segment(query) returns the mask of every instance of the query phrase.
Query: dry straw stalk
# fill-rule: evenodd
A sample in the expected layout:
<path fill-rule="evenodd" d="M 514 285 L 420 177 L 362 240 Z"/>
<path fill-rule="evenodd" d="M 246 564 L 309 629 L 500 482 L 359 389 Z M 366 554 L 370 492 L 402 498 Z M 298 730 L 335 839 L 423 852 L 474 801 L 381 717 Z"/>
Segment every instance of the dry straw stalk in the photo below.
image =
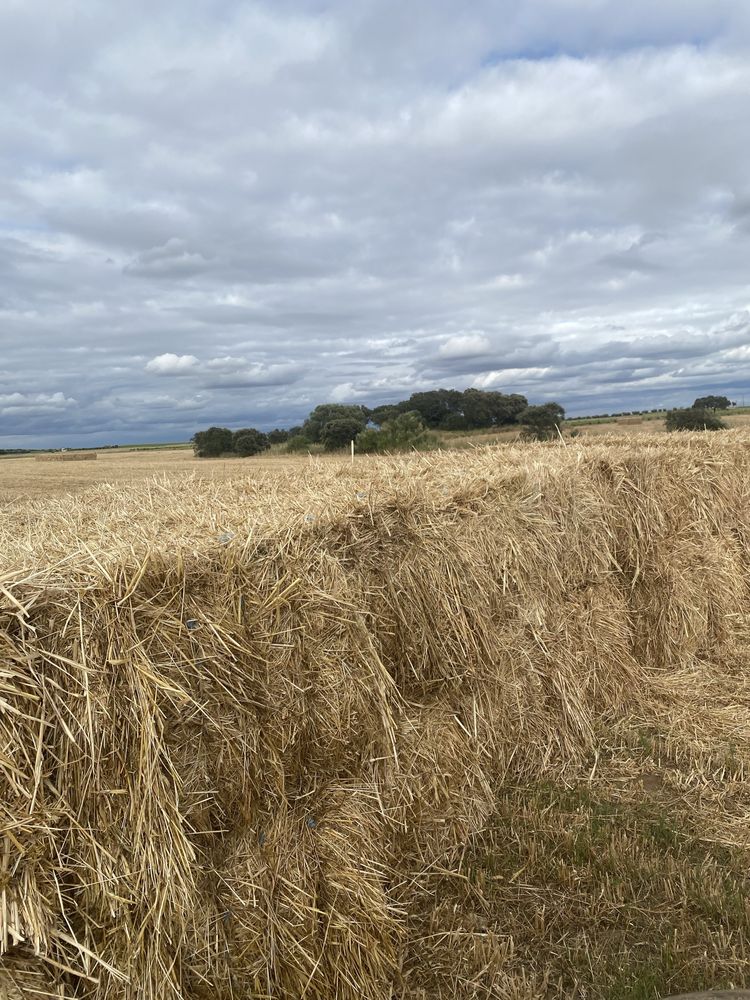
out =
<path fill-rule="evenodd" d="M 750 506 L 750 438 L 728 433 L 707 441 L 701 436 L 499 448 L 460 454 L 373 461 L 218 483 L 193 480 L 90 490 L 86 495 L 13 508 L 2 523 L 3 574 L 0 601 L 0 941 L 6 995 L 112 998 L 326 998 L 457 997 L 575 995 L 515 948 L 513 926 L 481 909 L 475 890 L 450 907 L 431 886 L 467 884 L 462 864 L 489 829 L 507 789 L 597 780 L 640 732 L 655 733 L 684 772 L 742 785 L 750 751 L 749 692 L 735 668 L 746 648 Z M 718 798 L 712 811 L 706 806 L 704 835 L 742 850 L 748 843 L 747 812 Z M 729 977 L 745 958 L 735 952 L 715 968 Z M 731 742 L 732 765 L 716 764 Z"/>

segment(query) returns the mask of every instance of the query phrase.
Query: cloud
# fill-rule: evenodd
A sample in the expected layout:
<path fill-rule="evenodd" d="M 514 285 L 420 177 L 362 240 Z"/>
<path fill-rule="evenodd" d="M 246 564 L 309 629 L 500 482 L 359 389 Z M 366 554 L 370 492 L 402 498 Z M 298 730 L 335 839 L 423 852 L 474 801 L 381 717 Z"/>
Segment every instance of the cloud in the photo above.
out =
<path fill-rule="evenodd" d="M 490 349 L 490 342 L 488 338 L 480 333 L 453 335 L 441 345 L 438 351 L 440 357 L 449 359 L 470 358 L 485 355 Z"/>
<path fill-rule="evenodd" d="M 45 444 L 190 437 L 198 420 L 235 426 L 294 424 L 323 399 L 386 402 L 435 385 L 508 387 L 539 399 L 558 398 L 571 412 L 690 402 L 697 388 L 750 396 L 747 262 L 750 213 L 745 165 L 750 155 L 750 14 L 743 0 L 635 0 L 625 5 L 614 0 L 479 0 L 460 10 L 447 0 L 329 2 L 164 0 L 156 22 L 145 0 L 121 8 L 96 0 L 67 4 L 29 0 L 0 14 L 0 325 L 4 345 L 0 394 L 8 399 L 0 440 Z"/>
<path fill-rule="evenodd" d="M 501 274 L 489 280 L 485 286 L 488 289 L 495 289 L 502 290 L 517 289 L 526 287 L 530 282 L 529 277 L 516 273 L 514 274 Z"/>
<path fill-rule="evenodd" d="M 162 246 L 154 247 L 135 256 L 123 269 L 126 274 L 137 275 L 157 278 L 162 277 L 186 277 L 198 274 L 209 266 L 209 262 L 202 254 L 189 251 L 184 240 L 173 237 Z"/>
<path fill-rule="evenodd" d="M 153 374 L 168 376 L 182 376 L 192 374 L 200 367 L 199 359 L 192 355 L 178 355 L 171 353 L 165 353 L 151 359 L 145 366 L 146 371 Z"/>
<path fill-rule="evenodd" d="M 253 387 L 272 387 L 288 385 L 298 380 L 304 372 L 304 368 L 294 363 L 277 365 L 245 364 L 232 371 L 221 372 L 205 381 L 206 387 L 213 389 L 231 389 Z"/>
<path fill-rule="evenodd" d="M 6 394 L 0 393 L 0 415 L 4 417 L 26 417 L 35 415 L 59 412 L 77 406 L 77 400 L 71 397 L 67 397 L 61 392 L 49 394 L 43 393 L 28 393 L 14 392 Z"/>
<path fill-rule="evenodd" d="M 285 385 L 297 380 L 305 370 L 300 365 L 293 363 L 267 365 L 260 362 L 252 362 L 243 357 L 223 356 L 202 360 L 192 355 L 163 354 L 148 361 L 144 369 L 147 373 L 159 376 L 191 377 L 206 389 L 232 389 L 252 387 Z"/>
<path fill-rule="evenodd" d="M 601 264 L 628 272 L 638 272 L 644 274 L 649 274 L 662 268 L 661 264 L 654 260 L 648 258 L 644 252 L 645 247 L 664 239 L 664 237 L 654 233 L 645 233 L 632 242 L 624 249 L 605 254 L 600 260 Z"/>

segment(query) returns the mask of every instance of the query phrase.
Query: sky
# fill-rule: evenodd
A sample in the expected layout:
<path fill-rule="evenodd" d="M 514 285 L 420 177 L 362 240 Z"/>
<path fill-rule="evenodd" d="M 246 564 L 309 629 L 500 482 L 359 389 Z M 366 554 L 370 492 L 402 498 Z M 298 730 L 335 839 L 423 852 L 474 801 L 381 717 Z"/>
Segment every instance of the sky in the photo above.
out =
<path fill-rule="evenodd" d="M 559 401 L 571 415 L 690 404 L 697 395 L 717 392 L 750 403 L 750 2 L 737 0 L 275 0 L 236 3 L 231 0 L 129 0 L 2 0 L 0 7 L 0 448 L 185 440 L 207 425 L 274 427 L 297 423 L 319 402 L 391 403 L 423 389 L 477 387 L 525 394 L 531 402 Z"/>

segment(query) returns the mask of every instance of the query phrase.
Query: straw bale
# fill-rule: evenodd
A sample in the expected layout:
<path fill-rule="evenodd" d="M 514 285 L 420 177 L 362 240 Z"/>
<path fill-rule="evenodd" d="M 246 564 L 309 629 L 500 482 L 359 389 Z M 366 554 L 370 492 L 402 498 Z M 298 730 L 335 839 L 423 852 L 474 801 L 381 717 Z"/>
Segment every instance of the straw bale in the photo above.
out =
<path fill-rule="evenodd" d="M 465 842 L 469 834 L 480 829 L 493 810 L 494 792 L 490 779 L 493 761 L 490 748 L 484 743 L 475 727 L 474 706 L 470 703 L 450 708 L 441 704 L 420 708 L 415 706 L 403 719 L 398 736 L 399 763 L 383 797 L 389 817 L 401 835 L 398 839 L 398 853 L 402 856 L 409 851 L 417 851 L 422 860 L 445 856 L 446 852 Z"/>
<path fill-rule="evenodd" d="M 81 461 L 92 461 L 97 460 L 98 456 L 96 452 L 60 452 L 55 453 L 36 455 L 34 460 L 38 462 Z"/>
<path fill-rule="evenodd" d="M 373 995 L 387 995 L 395 973 L 398 927 L 386 893 L 390 867 L 375 788 L 331 787 L 307 797 L 292 808 L 256 820 L 256 827 L 236 845 L 226 862 L 221 899 L 229 936 L 234 985 L 240 994 L 354 998 L 362 995 L 362 984 L 368 984 Z"/>
<path fill-rule="evenodd" d="M 14 949 L 13 952 L 5 954 L 0 960 L 0 1000 L 38 1000 L 54 998 L 65 1000 L 66 995 L 61 984 L 55 982 L 53 978 L 43 964 L 29 954 Z"/>
<path fill-rule="evenodd" d="M 538 996 L 546 989 L 543 977 L 511 978 L 512 941 L 473 932 L 470 913 L 450 913 L 437 898 L 429 915 L 410 922 L 410 890 L 427 870 L 452 870 L 470 838 L 486 827 L 506 782 L 573 779 L 592 772 L 602 749 L 644 727 L 712 772 L 731 739 L 735 777 L 750 765 L 749 693 L 740 666 L 748 651 L 746 546 L 750 543 L 750 457 L 745 438 L 729 433 L 707 443 L 697 435 L 566 445 L 500 446 L 470 454 L 376 460 L 218 483 L 194 479 L 188 492 L 163 481 L 118 488 L 98 486 L 83 496 L 13 508 L 0 523 L 0 891 L 0 958 L 7 963 L 21 948 L 35 971 L 72 996 L 104 1000 L 372 997 L 404 996 L 403 954 L 433 965 L 466 934 L 464 995 Z M 738 843 L 749 831 L 737 796 L 718 800 L 712 834 Z"/>

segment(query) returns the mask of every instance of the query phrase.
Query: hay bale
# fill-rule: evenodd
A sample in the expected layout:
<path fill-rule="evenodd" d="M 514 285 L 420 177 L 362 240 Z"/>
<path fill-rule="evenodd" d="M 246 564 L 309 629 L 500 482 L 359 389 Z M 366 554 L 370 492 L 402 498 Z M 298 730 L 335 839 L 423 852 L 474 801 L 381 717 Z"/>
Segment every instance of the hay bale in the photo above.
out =
<path fill-rule="evenodd" d="M 618 425 L 632 426 L 639 425 L 643 422 L 643 418 L 638 415 L 633 415 L 629 416 L 622 416 L 617 418 L 616 421 Z"/>
<path fill-rule="evenodd" d="M 255 828 L 237 843 L 226 862 L 221 901 L 232 956 L 233 982 L 240 995 L 296 996 L 358 998 L 365 983 L 370 996 L 386 996 L 393 982 L 397 963 L 398 924 L 387 895 L 387 880 L 390 867 L 375 788 L 336 788 L 320 791 L 292 808 L 256 819 Z"/>
<path fill-rule="evenodd" d="M 42 1000 L 42 998 L 59 998 L 63 1000 L 66 995 L 61 984 L 55 983 L 53 975 L 41 960 L 14 950 L 0 959 L 0 1000 Z"/>
<path fill-rule="evenodd" d="M 35 461 L 39 462 L 80 461 L 90 461 L 97 460 L 98 456 L 96 452 L 59 452 L 39 455 L 35 455 Z"/>
<path fill-rule="evenodd" d="M 406 932 L 430 936 L 425 956 L 452 946 L 453 917 L 437 902 L 425 928 L 408 922 L 410 890 L 426 870 L 454 869 L 469 838 L 488 823 L 503 783 L 581 777 L 611 739 L 624 739 L 637 718 L 670 735 L 678 719 L 692 722 L 683 746 L 701 749 L 726 731 L 750 768 L 750 727 L 725 677 L 748 640 L 742 615 L 750 589 L 744 550 L 750 542 L 750 455 L 731 436 L 708 445 L 691 435 L 637 446 L 606 441 L 574 449 L 546 445 L 368 464 L 365 490 L 359 468 L 318 467 L 261 481 L 194 482 L 190 497 L 163 482 L 94 491 L 7 514 L 0 528 L 5 574 L 0 608 L 0 956 L 22 947 L 38 952 L 57 989 L 85 990 L 92 1000 L 192 1000 L 238 996 L 389 999 L 398 991 Z M 499 951 L 476 935 L 466 942 L 478 975 Z M 686 671 L 701 672 L 704 688 L 685 691 Z"/>

